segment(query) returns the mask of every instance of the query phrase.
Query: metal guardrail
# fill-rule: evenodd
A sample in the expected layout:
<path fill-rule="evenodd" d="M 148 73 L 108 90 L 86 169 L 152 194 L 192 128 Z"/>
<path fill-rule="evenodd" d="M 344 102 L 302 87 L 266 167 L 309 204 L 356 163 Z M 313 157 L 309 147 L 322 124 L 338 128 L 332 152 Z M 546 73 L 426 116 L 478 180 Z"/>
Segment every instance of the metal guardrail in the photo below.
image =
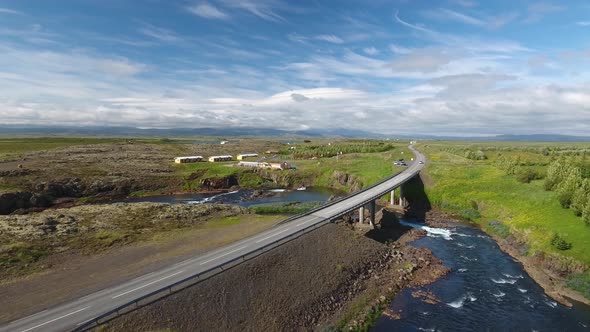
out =
<path fill-rule="evenodd" d="M 329 223 L 330 219 L 325 219 L 317 223 L 304 228 L 290 235 L 275 241 L 244 255 L 235 258 L 220 265 L 181 280 L 175 283 L 162 288 L 121 305 L 84 323 L 84 324 L 76 327 L 71 331 L 85 331 L 99 326 L 122 315 L 136 310 L 173 294 L 230 269 L 244 262 L 248 261 L 265 253 L 285 243 L 289 242 Z"/>
<path fill-rule="evenodd" d="M 266 245 L 244 255 L 239 256 L 222 264 L 191 276 L 138 298 L 123 304 L 76 327 L 71 331 L 86 331 L 96 327 L 122 315 L 133 311 L 150 304 L 158 300 L 180 291 L 234 267 L 243 262 L 246 262 L 283 244 L 291 241 L 311 231 L 321 227 L 344 214 L 357 208 L 359 206 L 354 206 L 328 219 L 324 219 L 319 222 L 304 228 L 294 233 Z M 390 180 L 403 172 L 403 170 L 383 180 L 369 186 L 349 195 L 330 202 L 307 212 L 290 217 L 276 224 L 276 226 L 310 214 L 362 193 Z M 365 204 L 375 198 L 367 199 L 363 204 Z M 389 191 L 389 189 L 380 194 L 380 196 Z"/>

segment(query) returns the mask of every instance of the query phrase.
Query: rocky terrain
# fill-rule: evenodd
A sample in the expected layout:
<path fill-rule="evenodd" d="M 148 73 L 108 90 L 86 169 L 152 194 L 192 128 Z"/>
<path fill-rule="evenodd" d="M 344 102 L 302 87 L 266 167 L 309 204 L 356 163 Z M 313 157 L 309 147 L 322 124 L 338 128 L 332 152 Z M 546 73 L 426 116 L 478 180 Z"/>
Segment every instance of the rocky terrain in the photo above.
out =
<path fill-rule="evenodd" d="M 216 331 L 239 330 L 251 331 L 270 330 L 274 331 L 315 330 L 337 327 L 341 329 L 360 328 L 370 322 L 370 315 L 376 311 L 405 286 L 428 284 L 449 271 L 428 250 L 416 248 L 403 244 L 422 235 L 419 231 L 410 231 L 400 235 L 398 227 L 392 227 L 393 233 L 399 235 L 394 242 L 380 242 L 342 223 L 327 225 L 247 262 L 198 284 L 185 289 L 110 322 L 100 330 L 118 331 L 123 330 L 134 331 L 170 329 L 177 331 Z"/>
<path fill-rule="evenodd" d="M 196 228 L 210 220 L 220 220 L 226 217 L 248 215 L 250 210 L 238 206 L 209 204 L 199 205 L 175 205 L 155 203 L 116 203 L 110 204 L 82 205 L 69 208 L 49 209 L 42 212 L 25 214 L 0 215 L 0 281 L 5 281 L 13 277 L 21 276 L 33 271 L 44 269 L 44 260 L 52 255 L 73 252 L 92 254 L 114 247 L 120 246 L 147 239 L 154 234 L 184 228 Z"/>

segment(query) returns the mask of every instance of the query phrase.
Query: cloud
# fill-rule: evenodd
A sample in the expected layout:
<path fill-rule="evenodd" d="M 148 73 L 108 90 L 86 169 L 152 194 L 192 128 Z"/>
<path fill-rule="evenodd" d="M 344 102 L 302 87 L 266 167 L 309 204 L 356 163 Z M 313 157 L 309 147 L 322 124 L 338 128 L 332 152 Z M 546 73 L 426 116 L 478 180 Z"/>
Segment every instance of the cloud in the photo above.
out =
<path fill-rule="evenodd" d="M 439 20 L 452 21 L 458 22 L 471 25 L 480 26 L 485 26 L 487 23 L 483 20 L 464 14 L 451 10 L 442 8 L 437 10 L 430 10 L 424 13 L 425 16 L 431 18 Z"/>
<path fill-rule="evenodd" d="M 336 44 L 340 44 L 344 42 L 342 39 L 334 35 L 318 35 L 314 37 L 315 39 L 332 43 Z"/>
<path fill-rule="evenodd" d="M 413 51 L 409 48 L 408 48 L 402 46 L 391 44 L 389 47 L 392 52 L 396 54 L 408 54 L 412 52 Z"/>
<path fill-rule="evenodd" d="M 268 21 L 277 22 L 286 22 L 285 18 L 278 14 L 277 11 L 279 9 L 288 9 L 289 7 L 283 3 L 277 0 L 257 0 L 259 1 L 251 0 L 220 0 L 226 6 L 232 8 L 240 9 L 248 12 L 251 14 Z"/>
<path fill-rule="evenodd" d="M 395 14 L 394 12 L 394 19 L 399 23 L 414 30 L 415 30 L 431 34 L 435 34 L 436 32 L 432 30 L 428 29 L 418 25 L 412 24 L 409 23 L 399 18 L 399 11 L 396 10 Z"/>
<path fill-rule="evenodd" d="M 174 32 L 174 31 L 167 29 L 147 24 L 138 30 L 145 35 L 155 39 L 162 42 L 169 43 L 174 43 L 178 42 L 183 39 Z"/>
<path fill-rule="evenodd" d="M 309 100 L 309 98 L 301 94 L 293 93 L 292 92 L 291 97 L 292 99 L 297 102 L 303 102 Z"/>
<path fill-rule="evenodd" d="M 451 62 L 452 58 L 447 52 L 440 50 L 430 50 L 427 49 L 423 50 L 418 50 L 406 55 L 401 56 L 394 60 L 389 66 L 394 72 L 409 72 L 428 73 L 438 71 L 443 66 Z"/>
<path fill-rule="evenodd" d="M 458 5 L 465 7 L 473 7 L 477 6 L 477 2 L 476 1 L 466 0 L 452 0 L 451 2 Z"/>
<path fill-rule="evenodd" d="M 369 55 L 375 55 L 379 53 L 379 49 L 378 51 L 375 47 L 367 47 L 369 48 L 365 48 L 364 47 L 363 52 Z"/>
<path fill-rule="evenodd" d="M 187 7 L 187 10 L 191 13 L 204 18 L 213 19 L 222 19 L 224 20 L 229 18 L 229 15 L 223 12 L 214 6 L 206 2 L 201 3 L 197 4 Z"/>
<path fill-rule="evenodd" d="M 586 26 L 590 26 L 590 21 L 580 21 L 575 23 L 577 24 L 575 25 L 586 27 Z"/>
<path fill-rule="evenodd" d="M 24 15 L 24 13 L 20 11 L 15 10 L 7 8 L 4 8 L 0 7 L 0 14 L 20 15 Z"/>
<path fill-rule="evenodd" d="M 529 6 L 527 11 L 527 15 L 523 21 L 525 23 L 534 23 L 540 20 L 548 14 L 564 10 L 564 7 L 547 2 L 539 2 L 533 4 Z"/>

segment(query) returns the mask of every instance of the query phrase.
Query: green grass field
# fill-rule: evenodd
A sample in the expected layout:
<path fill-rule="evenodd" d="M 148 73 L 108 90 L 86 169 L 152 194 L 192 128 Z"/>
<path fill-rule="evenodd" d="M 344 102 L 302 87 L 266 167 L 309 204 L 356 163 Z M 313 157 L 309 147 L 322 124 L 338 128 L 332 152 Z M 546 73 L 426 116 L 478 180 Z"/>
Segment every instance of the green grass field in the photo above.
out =
<path fill-rule="evenodd" d="M 495 143 L 489 143 L 487 153 L 489 160 L 475 161 L 462 157 L 460 153 L 448 152 L 457 147 L 460 152 L 464 147 L 455 143 L 422 143 L 418 148 L 426 154 L 429 160 L 425 173 L 430 180 L 427 189 L 427 194 L 433 205 L 438 206 L 449 212 L 462 216 L 475 222 L 488 231 L 507 236 L 496 228 L 490 226 L 489 221 L 498 220 L 505 224 L 513 235 L 530 245 L 529 256 L 539 251 L 560 257 L 564 264 L 589 267 L 590 262 L 590 228 L 579 217 L 574 215 L 572 211 L 561 206 L 554 192 L 543 189 L 543 180 L 535 180 L 530 183 L 520 183 L 514 175 L 507 175 L 505 171 L 497 167 L 495 163 L 499 153 L 504 156 L 517 157 L 525 164 L 543 170 L 553 157 L 532 150 L 545 146 L 539 143 L 526 144 L 520 143 L 509 144 L 504 142 L 496 145 L 496 149 L 489 148 Z M 570 250 L 559 250 L 550 243 L 556 233 L 572 245 Z M 589 285 L 590 278 L 585 278 L 586 283 L 578 288 L 581 290 Z M 587 148 L 589 144 L 577 144 L 576 148 Z M 552 146 L 560 147 L 552 142 Z"/>
<path fill-rule="evenodd" d="M 17 156 L 27 152 L 49 150 L 57 148 L 88 144 L 103 144 L 120 142 L 125 141 L 124 139 L 114 138 L 79 138 L 75 137 L 67 138 L 55 138 L 50 137 L 46 138 L 36 138 L 0 139 L 0 160 L 10 156 Z"/>

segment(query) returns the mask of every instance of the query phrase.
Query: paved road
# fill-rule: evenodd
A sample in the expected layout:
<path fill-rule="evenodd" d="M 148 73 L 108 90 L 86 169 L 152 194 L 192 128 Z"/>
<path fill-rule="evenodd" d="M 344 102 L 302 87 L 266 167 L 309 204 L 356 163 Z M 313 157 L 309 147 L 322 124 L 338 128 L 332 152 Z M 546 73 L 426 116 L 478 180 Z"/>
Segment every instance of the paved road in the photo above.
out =
<path fill-rule="evenodd" d="M 407 168 L 396 176 L 370 189 L 351 195 L 347 198 L 312 213 L 277 226 L 261 233 L 208 253 L 176 264 L 155 272 L 144 275 L 117 286 L 100 291 L 71 302 L 51 308 L 0 327 L 0 332 L 55 331 L 65 331 L 74 329 L 99 316 L 127 303 L 186 279 L 210 270 L 222 272 L 217 268 L 229 262 L 233 262 L 250 253 L 254 253 L 266 246 L 271 245 L 277 241 L 293 236 L 312 226 L 319 226 L 365 204 L 369 201 L 381 196 L 408 180 L 418 173 L 425 166 L 418 161 L 425 161 L 424 156 L 410 147 L 416 156 L 416 160 Z"/>

